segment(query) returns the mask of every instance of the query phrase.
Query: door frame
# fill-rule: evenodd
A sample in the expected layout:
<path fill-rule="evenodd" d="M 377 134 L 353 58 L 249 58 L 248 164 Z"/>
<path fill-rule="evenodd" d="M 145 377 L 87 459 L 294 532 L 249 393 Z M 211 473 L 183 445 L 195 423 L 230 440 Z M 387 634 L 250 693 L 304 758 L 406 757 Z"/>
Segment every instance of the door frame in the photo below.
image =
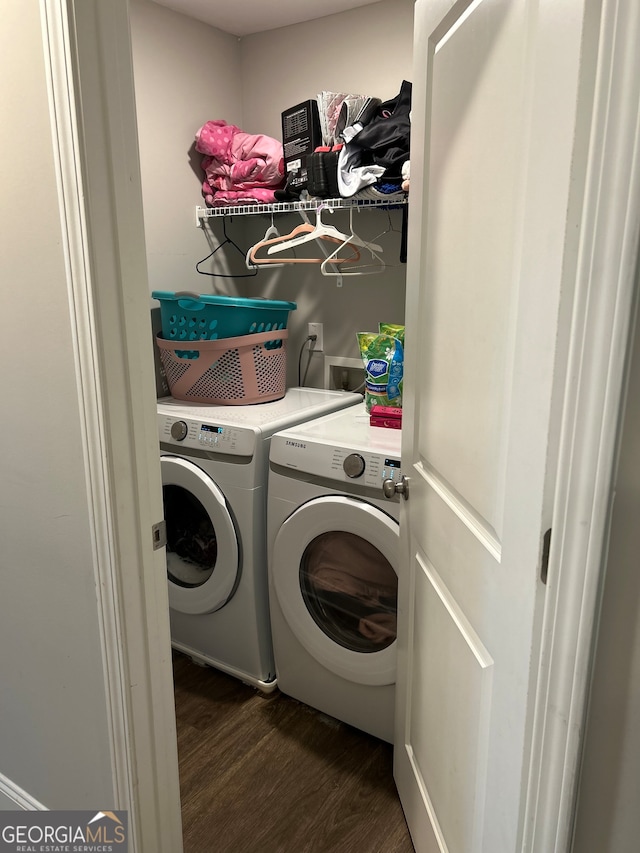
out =
<path fill-rule="evenodd" d="M 566 853 L 571 844 L 588 699 L 613 500 L 613 492 L 637 302 L 640 229 L 640 55 L 636 49 L 640 35 L 640 9 L 625 0 L 602 0 L 601 15 L 587 20 L 584 32 L 588 50 L 596 51 L 597 61 L 591 73 L 583 74 L 582 89 L 584 123 L 577 128 L 583 139 L 576 155 L 586 158 L 585 182 L 576 189 L 582 209 L 577 245 L 568 248 L 575 251 L 575 281 L 563 298 L 564 321 L 570 330 L 564 381 L 558 391 L 561 407 L 548 579 L 541 631 L 542 640 L 536 683 L 522 849 L 528 853 Z"/>
<path fill-rule="evenodd" d="M 95 524 L 99 555 L 105 678 L 110 696 L 113 777 L 119 807 L 129 809 L 134 849 L 173 853 L 182 849 L 166 579 L 163 552 L 153 550 L 150 525 L 161 518 L 161 488 L 155 419 L 155 395 L 148 321 L 148 295 L 127 0 L 42 0 L 44 55 L 51 77 L 50 109 L 59 162 L 60 216 L 66 233 L 72 313 L 76 321 L 75 347 L 90 445 L 96 450 L 89 461 L 94 478 L 88 497 Z M 544 638 L 532 729 L 533 757 L 530 768 L 523 851 L 566 851 L 570 835 L 600 581 L 610 513 L 612 474 L 615 462 L 634 299 L 640 213 L 639 144 L 638 134 L 640 59 L 634 52 L 640 36 L 639 14 L 627 0 L 602 0 L 602 26 L 598 34 L 600 59 L 591 90 L 595 108 L 591 127 L 583 130 L 591 141 L 576 285 L 570 316 L 574 328 L 560 434 L 554 527 L 543 631 Z M 132 559 L 141 571 L 130 572 Z"/>
<path fill-rule="evenodd" d="M 98 603 L 109 735 L 113 807 L 128 812 L 131 852 L 181 853 L 183 847 L 165 549 L 158 547 L 154 527 L 163 516 L 153 351 L 131 51 L 128 0 L 39 0 L 51 130 L 67 276 L 80 409 L 83 421 L 88 511 L 93 525 L 95 586 Z M 56 212 L 40 210 L 37 214 L 48 217 Z"/>

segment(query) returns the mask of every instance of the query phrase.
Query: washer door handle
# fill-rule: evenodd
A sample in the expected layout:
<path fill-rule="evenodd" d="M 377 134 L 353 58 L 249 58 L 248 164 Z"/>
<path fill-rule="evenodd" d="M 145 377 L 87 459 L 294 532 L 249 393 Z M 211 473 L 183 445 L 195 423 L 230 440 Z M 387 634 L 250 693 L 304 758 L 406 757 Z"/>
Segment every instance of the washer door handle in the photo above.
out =
<path fill-rule="evenodd" d="M 407 501 L 409 497 L 409 478 L 404 475 L 403 474 L 399 482 L 389 478 L 383 481 L 382 486 L 384 497 L 388 499 L 392 499 L 397 494 L 401 495 Z"/>

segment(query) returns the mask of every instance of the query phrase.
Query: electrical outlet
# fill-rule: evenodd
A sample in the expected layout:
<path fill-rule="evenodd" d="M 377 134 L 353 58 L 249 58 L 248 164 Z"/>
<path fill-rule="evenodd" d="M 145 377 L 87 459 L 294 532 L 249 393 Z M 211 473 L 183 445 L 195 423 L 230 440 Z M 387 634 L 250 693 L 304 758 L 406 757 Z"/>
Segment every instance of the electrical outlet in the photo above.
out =
<path fill-rule="evenodd" d="M 308 335 L 316 335 L 316 340 L 310 342 L 310 347 L 311 351 L 319 352 L 323 352 L 324 348 L 323 341 L 323 323 L 308 323 Z"/>

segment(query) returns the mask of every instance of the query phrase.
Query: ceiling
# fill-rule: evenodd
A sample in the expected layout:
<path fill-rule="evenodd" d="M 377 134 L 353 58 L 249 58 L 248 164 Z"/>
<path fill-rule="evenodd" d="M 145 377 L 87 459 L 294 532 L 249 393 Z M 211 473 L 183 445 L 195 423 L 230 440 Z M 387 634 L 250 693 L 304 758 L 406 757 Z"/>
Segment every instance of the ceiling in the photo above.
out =
<path fill-rule="evenodd" d="M 239 37 L 316 19 L 348 10 L 372 4 L 376 0 L 153 0 L 158 4 L 215 27 L 225 32 Z"/>

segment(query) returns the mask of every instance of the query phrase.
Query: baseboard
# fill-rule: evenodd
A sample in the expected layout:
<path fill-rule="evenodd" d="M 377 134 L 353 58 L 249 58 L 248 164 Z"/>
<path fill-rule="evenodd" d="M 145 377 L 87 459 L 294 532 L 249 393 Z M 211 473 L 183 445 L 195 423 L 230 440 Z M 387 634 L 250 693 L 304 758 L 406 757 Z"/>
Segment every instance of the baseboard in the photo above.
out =
<path fill-rule="evenodd" d="M 0 773 L 0 811 L 7 811 L 22 810 L 26 811 L 47 810 L 46 807 L 6 777 Z"/>

